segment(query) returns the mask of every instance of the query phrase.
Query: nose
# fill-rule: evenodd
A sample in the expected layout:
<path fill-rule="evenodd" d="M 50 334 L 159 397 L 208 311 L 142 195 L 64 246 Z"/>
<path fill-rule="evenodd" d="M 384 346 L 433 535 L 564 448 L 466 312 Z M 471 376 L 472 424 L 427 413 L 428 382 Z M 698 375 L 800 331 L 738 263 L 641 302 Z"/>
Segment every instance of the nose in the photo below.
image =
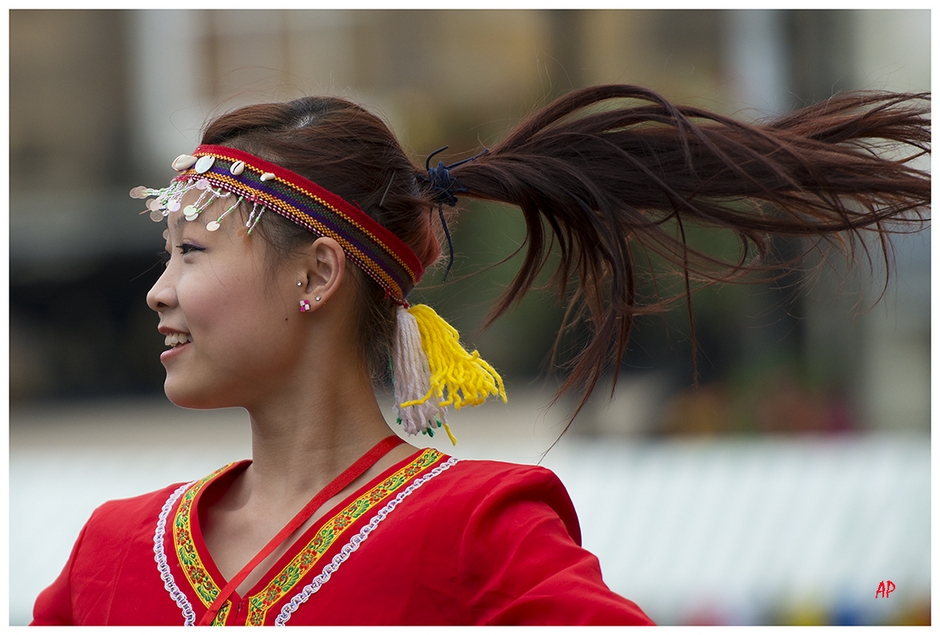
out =
<path fill-rule="evenodd" d="M 171 267 L 167 267 L 154 285 L 147 294 L 147 303 L 150 308 L 157 312 L 164 311 L 176 305 L 177 301 L 175 286 L 171 272 Z"/>

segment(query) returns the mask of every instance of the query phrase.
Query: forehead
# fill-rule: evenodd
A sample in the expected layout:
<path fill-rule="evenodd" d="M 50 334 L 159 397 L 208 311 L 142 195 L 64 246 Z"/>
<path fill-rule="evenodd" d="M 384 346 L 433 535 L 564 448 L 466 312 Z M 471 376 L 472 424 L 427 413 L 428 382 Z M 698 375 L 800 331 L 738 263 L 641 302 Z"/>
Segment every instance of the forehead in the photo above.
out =
<path fill-rule="evenodd" d="M 167 217 L 168 228 L 173 234 L 177 234 L 190 226 L 197 226 L 201 229 L 207 229 L 207 225 L 211 226 L 214 222 L 218 223 L 217 230 L 231 224 L 239 225 L 240 213 L 242 207 L 238 205 L 239 197 L 229 193 L 224 196 L 215 196 L 210 193 L 194 189 L 185 193 L 180 201 L 180 207 L 178 211 L 170 212 Z"/>

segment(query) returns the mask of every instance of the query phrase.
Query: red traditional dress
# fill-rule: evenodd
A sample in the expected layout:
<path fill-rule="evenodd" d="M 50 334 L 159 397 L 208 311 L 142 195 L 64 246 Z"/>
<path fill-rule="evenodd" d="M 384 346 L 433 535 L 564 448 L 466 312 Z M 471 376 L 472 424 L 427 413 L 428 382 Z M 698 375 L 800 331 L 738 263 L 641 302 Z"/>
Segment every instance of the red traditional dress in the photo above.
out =
<path fill-rule="evenodd" d="M 459 460 L 429 449 L 416 452 L 346 498 L 312 526 L 244 597 L 234 592 L 215 615 L 214 625 L 329 625 L 652 624 L 635 604 L 611 592 L 603 582 L 597 559 L 580 547 L 580 531 L 572 503 L 557 477 L 543 468 L 484 461 Z M 130 499 L 107 502 L 97 509 L 84 527 L 61 574 L 36 600 L 33 625 L 197 625 L 226 584 L 201 539 L 198 509 L 207 486 L 226 487 L 249 462 L 231 464 L 202 479 Z"/>

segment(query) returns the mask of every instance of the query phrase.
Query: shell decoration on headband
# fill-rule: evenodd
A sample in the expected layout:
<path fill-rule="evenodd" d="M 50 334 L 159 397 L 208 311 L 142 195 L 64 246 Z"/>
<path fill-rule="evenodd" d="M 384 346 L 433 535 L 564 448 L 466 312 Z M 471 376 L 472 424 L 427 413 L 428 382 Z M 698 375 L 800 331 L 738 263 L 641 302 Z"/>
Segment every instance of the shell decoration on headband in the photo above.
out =
<path fill-rule="evenodd" d="M 394 387 L 399 423 L 407 433 L 434 435 L 434 430 L 443 427 L 452 443 L 457 443 L 446 421 L 446 406 L 462 407 L 482 404 L 489 395 L 507 401 L 503 382 L 497 371 L 474 351 L 469 352 L 460 344 L 458 332 L 427 305 L 409 305 L 405 299 L 424 273 L 424 267 L 411 248 L 358 207 L 296 173 L 248 153 L 224 146 L 200 145 L 192 155 L 179 155 L 171 165 L 179 174 L 163 189 L 136 187 L 129 192 L 132 198 L 147 199 L 145 211 L 155 223 L 163 221 L 170 213 L 181 212 L 187 221 L 195 221 L 214 201 L 235 198 L 218 217 L 206 222 L 206 231 L 218 231 L 224 219 L 244 202 L 253 205 L 242 232 L 250 235 L 266 211 L 272 211 L 318 235 L 335 238 L 349 258 L 384 289 L 387 297 L 397 304 L 397 330 L 392 358 Z M 183 196 L 194 189 L 200 192 L 196 200 L 182 208 Z"/>

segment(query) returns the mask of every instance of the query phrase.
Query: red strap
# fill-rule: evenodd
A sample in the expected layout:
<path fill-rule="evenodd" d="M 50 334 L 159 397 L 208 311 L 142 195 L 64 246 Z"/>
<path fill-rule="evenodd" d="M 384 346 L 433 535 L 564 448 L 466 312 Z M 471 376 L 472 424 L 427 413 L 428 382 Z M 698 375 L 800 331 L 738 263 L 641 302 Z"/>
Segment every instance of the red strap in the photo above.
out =
<path fill-rule="evenodd" d="M 312 514 L 328 500 L 337 494 L 364 473 L 392 449 L 403 442 L 398 436 L 389 436 L 381 441 L 317 493 L 273 539 L 226 584 L 198 624 L 204 626 L 210 624 L 224 603 L 251 572 L 294 532 L 310 518 Z"/>

